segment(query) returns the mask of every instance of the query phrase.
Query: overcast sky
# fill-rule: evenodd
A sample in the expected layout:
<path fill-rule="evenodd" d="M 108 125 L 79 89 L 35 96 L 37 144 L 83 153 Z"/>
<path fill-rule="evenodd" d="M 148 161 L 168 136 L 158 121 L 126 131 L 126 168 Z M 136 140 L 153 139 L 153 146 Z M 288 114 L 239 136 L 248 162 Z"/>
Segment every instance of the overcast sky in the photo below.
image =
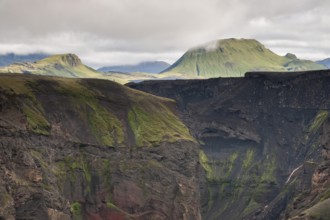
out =
<path fill-rule="evenodd" d="M 11 52 L 22 54 L 37 52 L 53 53 L 74 53 L 81 57 L 84 62 L 93 67 L 108 65 L 134 63 L 147 60 L 162 60 L 172 63 L 182 55 L 187 49 L 216 39 L 231 38 L 255 38 L 267 47 L 277 53 L 283 55 L 288 52 L 295 53 L 298 57 L 315 60 L 330 57 L 330 0 L 325 0 L 0 0 L 0 54 Z"/>

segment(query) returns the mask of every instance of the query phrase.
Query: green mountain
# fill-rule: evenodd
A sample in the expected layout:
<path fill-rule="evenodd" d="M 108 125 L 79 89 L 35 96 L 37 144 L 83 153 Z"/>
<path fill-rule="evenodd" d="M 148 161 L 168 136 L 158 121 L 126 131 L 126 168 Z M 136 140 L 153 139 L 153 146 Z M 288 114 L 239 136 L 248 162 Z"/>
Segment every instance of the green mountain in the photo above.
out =
<path fill-rule="evenodd" d="M 98 78 L 102 77 L 102 73 L 98 72 L 95 70 L 83 64 L 77 55 L 71 54 L 62 54 L 60 55 L 56 55 L 45 58 L 32 63 L 15 63 L 6 67 L 1 68 L 0 71 L 2 73 L 22 73 L 26 74 L 47 75 L 65 77 L 93 78 Z"/>
<path fill-rule="evenodd" d="M 76 78 L 91 78 L 106 79 L 114 81 L 123 84 L 127 83 L 131 81 L 139 81 L 149 79 L 153 79 L 157 77 L 155 74 L 143 73 L 118 73 L 114 72 L 110 73 L 103 73 L 93 69 L 83 64 L 78 56 L 74 54 L 61 54 L 59 55 L 55 55 L 33 62 L 29 62 L 15 63 L 5 67 L 0 68 L 0 73 L 12 73 L 25 74 L 42 75 L 63 77 Z"/>
<path fill-rule="evenodd" d="M 208 43 L 208 44 L 196 47 L 189 50 L 176 62 L 170 67 L 163 72 L 169 75 L 174 74 L 179 74 L 204 77 L 235 77 L 242 76 L 249 71 L 297 71 L 323 69 L 326 67 L 311 61 L 298 59 L 294 54 L 288 54 L 285 56 L 280 56 L 268 49 L 258 41 L 253 39 L 225 39 Z"/>

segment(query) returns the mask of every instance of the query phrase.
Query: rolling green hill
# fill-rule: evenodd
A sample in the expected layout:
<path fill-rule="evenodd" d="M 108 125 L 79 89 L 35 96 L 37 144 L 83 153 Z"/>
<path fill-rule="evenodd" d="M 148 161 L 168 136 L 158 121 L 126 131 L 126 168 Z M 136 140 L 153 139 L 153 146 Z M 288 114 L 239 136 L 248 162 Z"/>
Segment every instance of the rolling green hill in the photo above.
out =
<path fill-rule="evenodd" d="M 74 54 L 61 54 L 59 55 L 55 55 L 39 60 L 35 62 L 29 62 L 15 63 L 5 67 L 0 68 L 0 73 L 13 73 L 24 74 L 43 75 L 63 77 L 76 78 L 89 78 L 106 79 L 114 81 L 123 84 L 127 83 L 131 81 L 137 81 L 149 79 L 153 79 L 157 77 L 155 74 L 145 73 L 103 73 L 93 69 L 83 64 L 78 56 Z"/>
<path fill-rule="evenodd" d="M 309 70 L 324 69 L 325 66 L 306 60 L 301 60 L 292 54 L 288 54 L 285 56 L 280 56 L 268 49 L 258 41 L 253 39 L 225 39 L 212 42 L 189 50 L 176 62 L 162 73 L 166 75 L 177 74 L 205 77 L 235 77 L 242 76 L 249 71 L 296 71 Z"/>
<path fill-rule="evenodd" d="M 20 73 L 29 74 L 44 75 L 48 75 L 64 77 L 68 77 L 91 78 L 102 78 L 103 74 L 83 64 L 77 55 L 71 54 L 62 54 L 60 55 L 56 55 L 48 57 L 32 63 L 15 63 L 6 67 L 1 68 L 0 71 L 2 73 Z"/>

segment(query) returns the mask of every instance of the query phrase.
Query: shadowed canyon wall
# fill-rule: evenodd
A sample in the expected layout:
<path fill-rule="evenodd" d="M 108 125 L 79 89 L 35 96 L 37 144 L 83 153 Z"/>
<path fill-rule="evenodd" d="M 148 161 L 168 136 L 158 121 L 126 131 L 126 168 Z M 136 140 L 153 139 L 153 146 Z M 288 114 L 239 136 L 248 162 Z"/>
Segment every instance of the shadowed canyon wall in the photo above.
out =
<path fill-rule="evenodd" d="M 314 72 L 288 73 L 249 73 L 243 78 L 220 78 L 204 80 L 183 80 L 161 82 L 153 81 L 131 84 L 129 86 L 157 95 L 175 99 L 180 107 L 183 120 L 201 144 L 200 161 L 206 172 L 206 179 L 205 184 L 201 186 L 201 203 L 203 219 L 308 219 L 316 218 L 323 219 L 328 219 L 329 213 L 325 207 L 329 204 L 329 132 L 330 86 L 330 71 L 316 71 Z"/>

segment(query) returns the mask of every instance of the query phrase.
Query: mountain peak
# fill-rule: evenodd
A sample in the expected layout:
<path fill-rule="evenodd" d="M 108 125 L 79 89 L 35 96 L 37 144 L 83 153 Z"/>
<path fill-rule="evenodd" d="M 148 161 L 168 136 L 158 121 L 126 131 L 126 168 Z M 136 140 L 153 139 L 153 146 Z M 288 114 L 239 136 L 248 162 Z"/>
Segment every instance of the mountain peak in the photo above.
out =
<path fill-rule="evenodd" d="M 229 39 L 225 39 L 213 41 L 190 49 L 177 61 L 163 72 L 171 73 L 202 77 L 234 77 L 243 76 L 246 72 L 253 71 L 284 71 L 324 69 L 324 66 L 315 63 L 311 61 L 301 60 L 297 59 L 294 54 L 288 54 L 285 56 L 280 56 L 268 49 L 261 43 L 254 39 L 239 39 L 231 38 Z"/>
<path fill-rule="evenodd" d="M 70 53 L 66 54 L 62 54 L 56 55 L 51 56 L 37 62 L 41 62 L 56 63 L 61 64 L 66 66 L 75 67 L 82 65 L 82 62 L 78 56 L 74 54 Z"/>
<path fill-rule="evenodd" d="M 92 78 L 103 77 L 103 75 L 95 70 L 89 67 L 84 65 L 78 56 L 74 54 L 69 53 L 67 54 L 63 54 L 53 55 L 40 60 L 36 61 L 32 63 L 15 63 L 6 67 L 0 68 L 0 73 L 22 73 L 27 74 L 48 75 L 66 77 Z"/>
<path fill-rule="evenodd" d="M 211 41 L 205 44 L 199 45 L 201 46 L 194 47 L 187 51 L 194 52 L 194 51 L 203 52 L 212 52 L 218 50 L 222 52 L 227 51 L 229 51 L 233 49 L 240 49 L 246 47 L 258 47 L 262 51 L 265 47 L 261 43 L 254 39 L 245 39 L 243 38 L 239 39 L 233 38 L 230 38 L 226 39 L 222 39 Z"/>
<path fill-rule="evenodd" d="M 80 59 L 77 55 L 73 54 L 69 54 L 71 53 L 63 55 L 62 56 L 62 61 L 68 64 L 73 67 L 75 67 L 81 65 L 82 63 Z"/>
<path fill-rule="evenodd" d="M 291 53 L 288 53 L 284 56 L 290 59 L 297 59 L 297 56 L 296 55 Z"/>

